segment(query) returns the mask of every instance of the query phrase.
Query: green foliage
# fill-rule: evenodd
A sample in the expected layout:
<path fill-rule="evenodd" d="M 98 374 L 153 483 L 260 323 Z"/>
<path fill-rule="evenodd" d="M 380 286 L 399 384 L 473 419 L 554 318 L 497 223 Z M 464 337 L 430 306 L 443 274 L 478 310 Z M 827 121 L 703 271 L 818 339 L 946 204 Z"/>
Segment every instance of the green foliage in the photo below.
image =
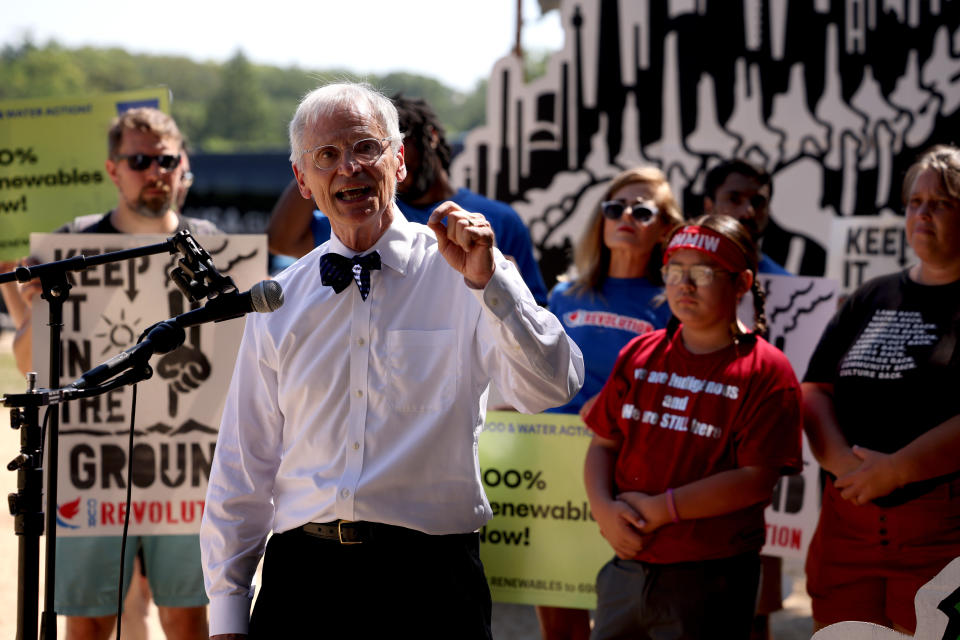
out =
<path fill-rule="evenodd" d="M 216 152 L 281 150 L 288 148 L 287 127 L 299 101 L 309 90 L 328 82 L 342 80 L 363 80 L 390 95 L 398 92 L 427 100 L 435 109 L 451 141 L 484 122 L 486 82 L 481 82 L 469 93 L 456 92 L 435 79 L 411 73 L 397 72 L 381 76 L 360 76 L 344 70 L 310 70 L 297 67 L 282 68 L 251 63 L 240 50 L 226 63 L 198 62 L 185 57 L 132 54 L 122 49 L 85 47 L 69 50 L 52 41 L 42 46 L 36 46 L 28 36 L 18 45 L 5 45 L 0 51 L 0 99 L 54 97 L 128 90 L 163 85 L 170 87 L 173 96 L 172 113 L 193 150 Z"/>
<path fill-rule="evenodd" d="M 234 141 L 241 147 L 255 147 L 260 140 L 264 138 L 267 129 L 265 100 L 252 66 L 242 53 L 238 52 L 221 69 L 219 87 L 206 103 L 206 122 L 203 138 L 208 143 L 214 140 L 221 142 Z"/>

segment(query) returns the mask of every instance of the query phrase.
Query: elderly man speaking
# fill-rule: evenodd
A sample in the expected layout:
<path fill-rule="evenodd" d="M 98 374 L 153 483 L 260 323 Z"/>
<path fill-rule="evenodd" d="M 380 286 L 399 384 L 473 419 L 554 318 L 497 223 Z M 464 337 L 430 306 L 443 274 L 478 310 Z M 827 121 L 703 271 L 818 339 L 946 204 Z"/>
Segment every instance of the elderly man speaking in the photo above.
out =
<path fill-rule="evenodd" d="M 221 638 L 342 637 L 490 638 L 490 596 L 479 555 L 477 530 L 493 516 L 481 484 L 477 454 L 489 383 L 495 382 L 512 405 L 531 414 L 567 402 L 583 384 L 582 355 L 553 315 L 538 306 L 513 265 L 494 248 L 494 234 L 484 217 L 444 202 L 424 226 L 406 221 L 394 202 L 395 188 L 406 172 L 396 110 L 389 99 L 362 84 L 333 84 L 315 90 L 303 99 L 290 125 L 291 161 L 300 191 L 329 216 L 334 236 L 279 275 L 287 303 L 275 313 L 249 316 L 223 415 L 201 531 L 203 565 L 210 606 L 212 636 Z M 266 545 L 262 585 L 251 616 L 252 578 Z"/>

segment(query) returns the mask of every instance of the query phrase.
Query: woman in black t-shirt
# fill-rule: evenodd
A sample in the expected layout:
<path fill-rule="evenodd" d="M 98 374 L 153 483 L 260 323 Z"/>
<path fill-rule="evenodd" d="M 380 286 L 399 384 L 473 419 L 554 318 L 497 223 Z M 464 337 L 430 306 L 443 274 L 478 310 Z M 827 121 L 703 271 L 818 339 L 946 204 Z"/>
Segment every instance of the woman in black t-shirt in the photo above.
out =
<path fill-rule="evenodd" d="M 917 590 L 960 553 L 960 427 L 960 350 L 956 347 L 960 317 L 960 148 L 940 145 L 927 151 L 908 169 L 903 188 L 907 239 L 920 261 L 905 271 L 868 281 L 851 296 L 828 325 L 813 356 L 803 384 L 805 427 L 814 455 L 830 476 L 826 482 L 820 519 L 807 559 L 807 581 L 816 629 L 843 620 L 868 621 L 912 633 L 916 630 L 914 599 Z"/>

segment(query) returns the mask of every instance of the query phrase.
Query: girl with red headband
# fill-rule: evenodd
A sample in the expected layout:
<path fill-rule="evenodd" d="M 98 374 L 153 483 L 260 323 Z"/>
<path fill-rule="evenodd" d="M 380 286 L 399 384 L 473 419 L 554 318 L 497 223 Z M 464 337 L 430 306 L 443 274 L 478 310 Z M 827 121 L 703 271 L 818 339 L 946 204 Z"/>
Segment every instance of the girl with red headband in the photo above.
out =
<path fill-rule="evenodd" d="M 759 335 L 765 328 L 762 292 L 756 280 L 757 250 L 745 228 L 732 217 L 709 215 L 675 230 L 667 240 L 663 269 L 667 300 L 674 317 L 668 328 L 637 337 L 625 347 L 598 399 L 584 419 L 594 433 L 585 462 L 585 482 L 593 514 L 616 556 L 601 569 L 597 579 L 598 600 L 593 639 L 621 637 L 749 637 L 759 578 L 759 553 L 765 538 L 763 513 L 779 475 L 800 471 L 800 389 L 787 358 Z M 739 300 L 752 291 L 755 306 L 754 331 L 748 334 L 735 315 Z"/>

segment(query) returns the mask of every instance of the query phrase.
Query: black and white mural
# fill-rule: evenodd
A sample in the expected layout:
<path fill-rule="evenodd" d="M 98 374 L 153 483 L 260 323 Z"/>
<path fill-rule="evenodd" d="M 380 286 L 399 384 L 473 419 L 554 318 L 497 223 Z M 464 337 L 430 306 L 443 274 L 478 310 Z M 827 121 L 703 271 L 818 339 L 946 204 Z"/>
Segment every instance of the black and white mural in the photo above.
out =
<path fill-rule="evenodd" d="M 472 131 L 452 168 L 453 180 L 491 197 L 512 203 L 528 224 L 548 285 L 563 271 L 606 182 L 624 168 L 653 163 L 665 171 L 687 215 L 698 214 L 704 174 L 721 159 L 741 156 L 765 167 L 774 177 L 771 224 L 764 239 L 763 252 L 795 273 L 836 278 L 845 293 L 867 278 L 900 268 L 911 259 L 902 234 L 901 178 L 918 152 L 937 142 L 958 142 L 960 124 L 960 0 L 563 0 L 560 10 L 565 31 L 565 47 L 550 57 L 547 75 L 525 84 L 521 62 L 512 55 L 497 62 L 489 81 L 486 126 Z"/>

